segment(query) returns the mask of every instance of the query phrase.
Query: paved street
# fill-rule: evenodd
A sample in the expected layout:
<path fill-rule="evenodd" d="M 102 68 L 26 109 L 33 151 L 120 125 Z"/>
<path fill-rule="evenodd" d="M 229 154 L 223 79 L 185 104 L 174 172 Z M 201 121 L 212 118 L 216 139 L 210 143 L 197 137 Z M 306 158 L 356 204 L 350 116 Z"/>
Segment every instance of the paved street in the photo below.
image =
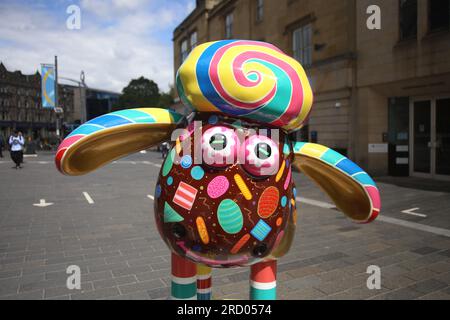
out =
<path fill-rule="evenodd" d="M 155 181 L 162 162 L 158 153 L 148 152 L 123 159 L 89 175 L 80 177 L 64 177 L 56 171 L 50 154 L 42 154 L 34 158 L 25 158 L 25 169 L 13 170 L 8 156 L 0 161 L 0 299 L 167 299 L 169 292 L 169 251 L 158 235 L 153 218 L 153 199 Z M 302 175 L 296 174 L 296 180 L 299 192 L 299 227 L 290 253 L 279 262 L 278 289 L 280 299 L 450 299 L 450 191 L 446 183 L 440 188 L 428 187 L 429 183 L 413 181 L 413 187 L 419 185 L 421 189 L 411 187 L 411 180 L 386 178 L 379 181 L 382 199 L 382 216 L 372 224 L 362 225 L 353 224 L 337 211 L 326 197 Z M 214 270 L 214 299 L 244 299 L 248 297 L 248 268 Z M 66 286 L 66 267 L 76 264 L 81 268 L 81 290 L 69 290 Z M 381 290 L 369 290 L 365 284 L 369 275 L 365 272 L 370 264 L 381 267 Z"/>

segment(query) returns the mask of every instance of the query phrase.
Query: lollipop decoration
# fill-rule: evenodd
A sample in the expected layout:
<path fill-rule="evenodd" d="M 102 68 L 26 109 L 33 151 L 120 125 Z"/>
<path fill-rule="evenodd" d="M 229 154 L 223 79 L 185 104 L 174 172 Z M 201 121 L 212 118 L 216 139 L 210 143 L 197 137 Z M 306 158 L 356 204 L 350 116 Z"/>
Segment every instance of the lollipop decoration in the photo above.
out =
<path fill-rule="evenodd" d="M 188 58 L 180 68 L 177 75 L 177 86 L 182 100 L 198 111 L 219 112 L 235 116 L 243 116 L 249 119 L 287 129 L 298 129 L 306 118 L 310 111 L 313 97 L 309 82 L 301 65 L 294 59 L 286 55 L 273 45 L 261 42 L 236 40 L 228 40 L 202 44 L 195 48 Z"/>
<path fill-rule="evenodd" d="M 211 268 L 250 267 L 250 299 L 276 299 L 276 261 L 287 253 L 292 243 L 297 222 L 296 197 L 297 193 L 292 176 L 292 164 L 316 182 L 330 197 L 342 212 L 358 223 L 371 222 L 380 211 L 380 198 L 375 183 L 362 169 L 345 157 L 326 147 L 316 144 L 289 141 L 289 132 L 299 129 L 307 119 L 312 103 L 312 92 L 306 75 L 300 64 L 271 44 L 241 40 L 228 40 L 205 43 L 195 48 L 177 72 L 177 87 L 181 100 L 193 109 L 194 115 L 189 121 L 178 113 L 156 108 L 125 110 L 101 116 L 82 125 L 64 140 L 57 151 L 55 162 L 61 172 L 70 175 L 84 174 L 118 158 L 168 140 L 175 128 L 188 128 L 174 143 L 162 166 L 155 190 L 154 213 L 159 233 L 172 252 L 172 280 L 171 297 L 175 299 L 211 299 Z M 191 149 L 201 148 L 201 159 L 184 151 L 185 145 Z M 200 124 L 200 141 L 196 141 L 195 120 Z"/>

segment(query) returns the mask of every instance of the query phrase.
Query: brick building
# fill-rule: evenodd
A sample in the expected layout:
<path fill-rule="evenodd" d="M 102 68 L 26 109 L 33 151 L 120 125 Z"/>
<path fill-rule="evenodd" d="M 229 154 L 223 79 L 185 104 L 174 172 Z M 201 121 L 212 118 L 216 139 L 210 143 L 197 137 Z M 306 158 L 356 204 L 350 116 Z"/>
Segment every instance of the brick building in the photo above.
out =
<path fill-rule="evenodd" d="M 306 139 L 326 145 L 348 155 L 374 175 L 413 175 L 445 179 L 450 177 L 450 99 L 450 47 L 450 0 L 198 0 L 196 8 L 173 32 L 175 72 L 194 46 L 200 43 L 228 38 L 260 40 L 272 43 L 300 61 L 305 68 L 315 93 L 315 100 L 308 126 L 299 135 Z M 369 30 L 367 23 L 369 15 L 366 8 L 374 4 L 380 8 L 381 30 Z"/>
<path fill-rule="evenodd" d="M 42 108 L 41 97 L 41 75 L 37 72 L 31 75 L 25 75 L 18 71 L 8 71 L 4 65 L 0 62 L 0 133 L 6 140 L 13 130 L 19 130 L 28 138 L 45 140 L 54 139 L 56 134 L 56 115 L 53 109 Z M 74 96 L 73 89 L 69 86 L 59 85 L 58 92 L 59 104 L 64 110 L 62 121 L 72 122 L 74 109 Z"/>

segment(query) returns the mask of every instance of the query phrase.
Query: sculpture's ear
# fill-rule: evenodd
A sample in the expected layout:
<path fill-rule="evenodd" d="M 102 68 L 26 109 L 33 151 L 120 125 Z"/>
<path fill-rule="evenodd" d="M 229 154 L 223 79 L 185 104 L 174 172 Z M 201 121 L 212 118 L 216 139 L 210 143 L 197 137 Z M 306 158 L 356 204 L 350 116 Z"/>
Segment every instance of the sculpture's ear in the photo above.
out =
<path fill-rule="evenodd" d="M 379 192 L 374 182 L 367 173 L 349 159 L 333 150 L 321 145 L 310 143 L 302 143 L 298 142 L 294 144 L 294 165 L 302 172 L 317 183 L 330 197 L 339 209 L 349 217 L 359 223 L 366 223 L 375 219 L 380 211 L 380 199 Z"/>
<path fill-rule="evenodd" d="M 183 122 L 184 116 L 168 110 L 157 108 L 144 108 L 140 109 L 131 109 L 114 112 L 100 116 L 85 123 L 76 129 L 64 139 L 58 148 L 55 158 L 55 162 L 58 170 L 67 175 L 81 175 L 94 170 L 110 162 L 126 155 L 146 149 L 159 143 L 170 139 L 172 131 Z"/>

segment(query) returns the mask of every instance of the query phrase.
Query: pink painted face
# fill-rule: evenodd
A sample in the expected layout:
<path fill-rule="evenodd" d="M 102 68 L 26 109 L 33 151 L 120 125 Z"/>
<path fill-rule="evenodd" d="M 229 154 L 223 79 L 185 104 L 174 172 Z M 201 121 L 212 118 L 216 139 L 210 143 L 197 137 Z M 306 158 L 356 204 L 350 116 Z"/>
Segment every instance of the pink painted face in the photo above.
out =
<path fill-rule="evenodd" d="M 291 166 L 292 158 L 291 147 L 286 134 L 282 131 L 263 130 L 254 124 L 246 123 L 244 129 L 238 119 L 208 114 L 198 114 L 195 120 L 201 121 L 201 128 L 197 130 L 191 125 L 183 137 L 173 146 L 162 167 L 155 193 L 155 215 L 159 232 L 165 241 L 174 251 L 194 261 L 216 267 L 229 267 L 239 265 L 248 265 L 274 254 L 281 257 L 288 249 L 293 236 L 286 236 L 286 229 L 294 226 L 295 214 L 295 190 L 292 178 Z"/>

